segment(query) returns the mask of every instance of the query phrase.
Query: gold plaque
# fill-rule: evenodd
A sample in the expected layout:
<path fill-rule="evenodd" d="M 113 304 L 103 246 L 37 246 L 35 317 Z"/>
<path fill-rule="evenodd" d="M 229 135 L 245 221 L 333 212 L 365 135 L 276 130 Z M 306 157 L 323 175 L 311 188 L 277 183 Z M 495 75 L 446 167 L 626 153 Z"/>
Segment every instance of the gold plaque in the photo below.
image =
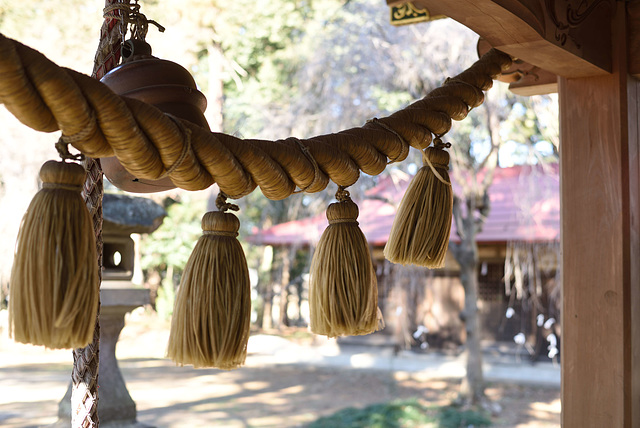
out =
<path fill-rule="evenodd" d="M 432 16 L 427 9 L 418 9 L 412 2 L 408 2 L 401 5 L 390 7 L 390 23 L 393 25 L 398 26 L 421 22 L 424 22 L 444 18 L 443 15 Z"/>

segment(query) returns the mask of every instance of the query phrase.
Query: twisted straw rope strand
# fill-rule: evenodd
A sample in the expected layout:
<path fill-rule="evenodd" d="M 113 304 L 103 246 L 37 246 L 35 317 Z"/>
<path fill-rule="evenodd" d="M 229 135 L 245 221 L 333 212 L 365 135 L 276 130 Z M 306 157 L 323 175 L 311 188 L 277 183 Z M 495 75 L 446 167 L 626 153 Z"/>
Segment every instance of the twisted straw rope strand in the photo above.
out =
<path fill-rule="evenodd" d="M 434 135 L 442 135 L 450 129 L 452 119 L 461 120 L 484 100 L 483 92 L 492 86 L 492 80 L 511 64 L 511 58 L 502 52 L 491 50 L 464 72 L 450 79 L 423 98 L 387 117 L 368 122 L 362 127 L 300 140 L 308 153 L 293 139 L 271 141 L 252 139 L 243 140 L 226 134 L 212 133 L 190 122 L 181 120 L 182 128 L 154 106 L 129 98 L 118 96 L 103 84 L 85 75 L 56 65 L 40 53 L 0 34 L 0 101 L 24 124 L 38 131 L 51 132 L 60 129 L 74 147 L 87 156 L 98 158 L 115 156 L 129 172 L 140 179 L 156 180 L 168 173 L 174 185 L 187 190 L 202 190 L 217 182 L 223 192 L 233 199 L 245 196 L 259 186 L 266 197 L 276 200 L 286 198 L 299 188 L 311 193 L 323 190 L 330 180 L 341 186 L 351 186 L 359 177 L 360 171 L 373 175 L 381 174 L 390 159 L 394 162 L 404 160 L 408 153 L 408 144 L 419 149 L 428 148 Z M 185 129 L 191 132 L 189 147 L 185 133 Z"/>

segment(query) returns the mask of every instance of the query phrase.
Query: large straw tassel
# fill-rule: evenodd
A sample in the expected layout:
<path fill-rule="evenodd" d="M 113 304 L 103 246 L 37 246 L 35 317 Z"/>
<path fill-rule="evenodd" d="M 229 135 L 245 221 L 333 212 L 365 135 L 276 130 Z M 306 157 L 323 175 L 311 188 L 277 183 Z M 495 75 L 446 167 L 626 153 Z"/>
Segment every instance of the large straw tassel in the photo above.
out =
<path fill-rule="evenodd" d="M 240 225 L 238 218 L 234 214 L 223 212 L 226 209 L 238 207 L 227 203 L 223 196 L 218 198 L 218 206 L 222 211 L 206 213 L 202 220 L 203 235 L 199 239 L 186 265 L 175 302 L 168 346 L 168 357 L 180 365 L 191 364 L 195 367 L 214 367 L 227 370 L 236 368 L 245 363 L 250 326 L 251 310 L 251 293 L 248 267 L 240 242 L 236 239 Z"/>
<path fill-rule="evenodd" d="M 11 274 L 9 308 L 9 330 L 16 341 L 54 348 L 81 348 L 91 342 L 94 329 L 99 297 L 99 281 L 95 239 L 91 217 L 81 195 L 81 191 L 85 178 L 85 171 L 81 164 L 49 161 L 42 166 L 40 172 L 43 188 L 35 195 L 24 217 L 19 231 L 14 262 Z"/>
<path fill-rule="evenodd" d="M 433 268 L 439 268 L 443 267 L 449 240 L 452 217 L 453 199 L 451 183 L 448 172 L 449 154 L 443 149 L 451 145 L 443 142 L 437 137 L 434 141 L 434 147 L 427 148 L 423 153 L 424 166 L 417 172 L 404 195 L 394 220 L 388 241 L 384 249 L 384 255 L 389 261 L 405 265 L 411 264 Z"/>
<path fill-rule="evenodd" d="M 330 205 L 326 213 L 329 225 L 321 236 L 312 260 L 309 296 L 310 312 L 310 327 L 312 332 L 330 337 L 350 335 L 363 335 L 371 333 L 383 327 L 382 317 L 377 305 L 377 281 L 366 238 L 358 226 L 357 218 L 359 213 L 358 206 L 349 198 L 349 192 L 340 187 L 336 196 L 338 202 Z"/>

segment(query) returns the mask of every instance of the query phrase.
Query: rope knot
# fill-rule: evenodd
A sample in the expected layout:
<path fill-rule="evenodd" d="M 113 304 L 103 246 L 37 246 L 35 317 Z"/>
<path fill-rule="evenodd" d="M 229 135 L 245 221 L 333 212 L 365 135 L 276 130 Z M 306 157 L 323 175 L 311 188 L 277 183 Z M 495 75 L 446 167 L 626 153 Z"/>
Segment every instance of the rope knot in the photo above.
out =
<path fill-rule="evenodd" d="M 422 156 L 424 165 L 429 167 L 437 179 L 443 183 L 450 186 L 451 185 L 450 181 L 444 178 L 443 175 L 438 172 L 436 168 L 440 168 L 446 171 L 449 169 L 449 163 L 450 157 L 448 152 L 443 149 L 451 147 L 450 142 L 444 143 L 439 135 L 434 141 L 434 146 L 428 148 L 423 151 Z"/>
<path fill-rule="evenodd" d="M 330 225 L 333 224 L 339 224 L 341 223 L 352 224 L 358 227 L 359 223 L 356 219 L 352 218 L 336 218 L 334 219 L 329 219 L 328 222 Z"/>
<path fill-rule="evenodd" d="M 449 148 L 451 147 L 451 143 L 450 142 L 446 142 L 446 143 L 442 141 L 441 136 L 438 136 L 434 139 L 433 144 L 434 148 L 439 149 Z"/>
<path fill-rule="evenodd" d="M 225 212 L 229 210 L 235 211 L 239 211 L 239 207 L 238 205 L 227 202 L 228 197 L 224 192 L 220 192 L 217 197 L 216 200 L 216 206 L 220 212 Z"/>
<path fill-rule="evenodd" d="M 230 237 L 236 237 L 238 236 L 238 232 L 229 231 L 221 230 L 203 230 L 203 235 L 223 236 Z"/>
<path fill-rule="evenodd" d="M 60 189 L 72 191 L 76 192 L 80 192 L 84 189 L 82 185 L 72 185 L 61 183 L 57 183 L 45 182 L 41 185 L 43 189 Z"/>
<path fill-rule="evenodd" d="M 130 29 L 133 39 L 136 39 L 144 41 L 148 31 L 148 25 L 151 24 L 157 27 L 160 32 L 164 32 L 165 28 L 154 20 L 149 20 L 144 14 L 140 12 L 141 7 L 138 3 L 139 0 L 135 0 L 135 3 L 116 3 L 106 6 L 103 10 L 103 17 L 105 18 L 115 19 L 122 22 L 126 25 L 130 25 Z"/>
<path fill-rule="evenodd" d="M 240 226 L 239 218 L 234 214 L 218 211 L 210 211 L 204 215 L 201 222 L 203 233 L 203 235 L 237 237 Z"/>
<path fill-rule="evenodd" d="M 60 157 L 64 161 L 70 160 L 79 161 L 83 161 L 86 157 L 81 153 L 74 155 L 69 152 L 68 144 L 65 140 L 64 136 L 61 136 L 59 140 L 55 143 L 55 147 Z"/>
<path fill-rule="evenodd" d="M 340 202 L 351 201 L 350 194 L 350 192 L 346 190 L 344 186 L 339 186 L 337 191 L 335 195 L 336 200 Z"/>
<path fill-rule="evenodd" d="M 339 186 L 335 196 L 338 202 L 330 204 L 327 209 L 326 214 L 329 224 L 342 223 L 351 223 L 358 224 L 356 220 L 359 214 L 359 210 L 356 204 L 350 199 L 350 194 L 343 186 Z"/>

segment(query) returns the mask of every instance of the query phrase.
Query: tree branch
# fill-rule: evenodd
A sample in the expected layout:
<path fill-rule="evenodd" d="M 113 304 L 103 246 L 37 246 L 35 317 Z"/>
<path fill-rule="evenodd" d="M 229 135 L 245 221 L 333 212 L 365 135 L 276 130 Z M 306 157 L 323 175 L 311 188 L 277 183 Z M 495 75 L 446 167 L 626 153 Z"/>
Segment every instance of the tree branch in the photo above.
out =
<path fill-rule="evenodd" d="M 461 202 L 460 197 L 454 195 L 453 202 L 453 219 L 455 223 L 456 227 L 456 234 L 461 240 L 465 240 L 464 228 L 463 217 L 462 211 L 460 206 Z"/>

